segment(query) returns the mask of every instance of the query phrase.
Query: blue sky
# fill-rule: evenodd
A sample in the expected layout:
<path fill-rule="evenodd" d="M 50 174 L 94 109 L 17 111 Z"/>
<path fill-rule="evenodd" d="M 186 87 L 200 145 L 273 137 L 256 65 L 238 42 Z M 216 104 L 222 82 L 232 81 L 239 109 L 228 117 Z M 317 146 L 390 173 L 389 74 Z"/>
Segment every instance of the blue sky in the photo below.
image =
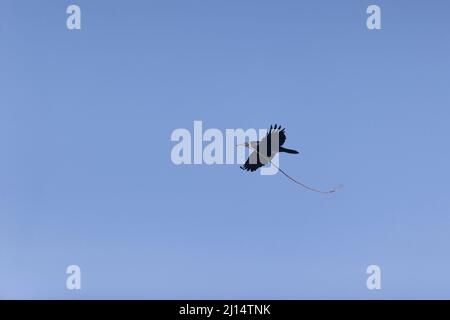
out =
<path fill-rule="evenodd" d="M 142 299 L 214 299 L 218 298 L 311 299 L 450 298 L 450 223 L 449 168 L 450 36 L 448 19 L 449 1 L 244 1 L 23 1 L 1 0 L 0 11 L 0 298 L 79 299 L 107 298 Z M 300 189 L 281 175 L 263 176 L 242 171 L 238 165 L 173 165 L 170 158 L 172 130 L 180 127 L 192 130 L 193 120 L 202 120 L 205 128 L 266 128 L 275 122 L 286 127 L 287 146 L 301 151 L 300 155 L 281 155 L 281 167 L 304 182 L 324 189 L 342 183 L 345 189 L 328 197 Z M 82 8 L 82 30 L 69 32 L 66 27 L 66 6 L 75 3 Z M 67 291 L 65 269 L 75 263 L 82 269 L 82 290 Z M 367 5 L 378 4 L 382 11 L 382 30 L 370 31 L 366 29 Z M 382 269 L 382 290 L 366 289 L 366 268 L 375 263 Z"/>

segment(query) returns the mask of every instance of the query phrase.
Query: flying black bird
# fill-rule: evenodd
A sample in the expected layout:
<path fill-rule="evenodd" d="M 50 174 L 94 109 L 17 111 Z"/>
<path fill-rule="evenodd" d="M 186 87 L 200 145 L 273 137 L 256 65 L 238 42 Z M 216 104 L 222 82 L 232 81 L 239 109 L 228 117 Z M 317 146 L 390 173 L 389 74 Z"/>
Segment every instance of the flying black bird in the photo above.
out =
<path fill-rule="evenodd" d="M 241 145 L 254 150 L 250 155 L 244 165 L 240 167 L 241 169 L 253 172 L 259 168 L 271 162 L 274 156 L 279 152 L 283 152 L 291 154 L 298 154 L 298 151 L 282 147 L 286 140 L 285 128 L 281 129 L 281 126 L 277 126 L 275 123 L 275 127 L 271 126 L 268 133 L 261 141 L 253 141 L 247 142 Z"/>
<path fill-rule="evenodd" d="M 341 186 L 325 191 L 324 191 L 310 187 L 293 178 L 272 162 L 273 157 L 279 152 L 283 152 L 291 154 L 298 154 L 299 152 L 292 149 L 284 148 L 283 145 L 286 140 L 285 127 L 283 129 L 275 124 L 275 127 L 271 126 L 266 136 L 260 141 L 250 141 L 240 145 L 253 150 L 249 157 L 246 161 L 244 165 L 239 168 L 248 171 L 253 172 L 267 164 L 271 163 L 273 165 L 284 175 L 293 182 L 309 190 L 314 192 L 328 194 L 333 193 L 343 186 Z"/>

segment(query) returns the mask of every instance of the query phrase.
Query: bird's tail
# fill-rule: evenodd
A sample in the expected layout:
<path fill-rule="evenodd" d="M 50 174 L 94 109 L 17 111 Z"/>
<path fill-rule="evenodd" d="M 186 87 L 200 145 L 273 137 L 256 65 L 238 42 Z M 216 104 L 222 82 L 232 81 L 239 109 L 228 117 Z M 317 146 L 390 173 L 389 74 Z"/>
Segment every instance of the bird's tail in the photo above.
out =
<path fill-rule="evenodd" d="M 298 154 L 299 152 L 295 150 L 282 147 L 280 147 L 279 150 L 279 152 L 283 152 L 291 154 Z"/>

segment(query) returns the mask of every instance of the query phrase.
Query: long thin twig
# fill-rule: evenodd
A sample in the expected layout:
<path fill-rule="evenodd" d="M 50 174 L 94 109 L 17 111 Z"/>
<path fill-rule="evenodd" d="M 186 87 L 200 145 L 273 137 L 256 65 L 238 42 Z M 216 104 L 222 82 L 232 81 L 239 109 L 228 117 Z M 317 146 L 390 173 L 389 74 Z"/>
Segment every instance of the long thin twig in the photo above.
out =
<path fill-rule="evenodd" d="M 324 194 L 329 194 L 334 193 L 344 186 L 340 185 L 334 188 L 325 191 L 313 188 L 300 182 L 289 175 L 284 171 L 276 165 L 268 158 L 263 156 L 259 151 L 252 147 L 249 147 L 258 153 L 258 155 L 264 158 L 279 170 L 282 174 L 295 183 L 308 190 L 319 193 Z"/>

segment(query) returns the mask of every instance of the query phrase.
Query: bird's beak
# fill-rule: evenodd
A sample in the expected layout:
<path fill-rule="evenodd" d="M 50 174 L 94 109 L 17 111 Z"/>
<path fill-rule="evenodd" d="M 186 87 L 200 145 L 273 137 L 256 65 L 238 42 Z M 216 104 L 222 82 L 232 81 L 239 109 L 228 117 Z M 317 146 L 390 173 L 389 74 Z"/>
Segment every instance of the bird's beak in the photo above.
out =
<path fill-rule="evenodd" d="M 246 147 L 246 145 L 244 144 L 236 144 L 236 147 L 241 147 L 239 146 Z"/>

